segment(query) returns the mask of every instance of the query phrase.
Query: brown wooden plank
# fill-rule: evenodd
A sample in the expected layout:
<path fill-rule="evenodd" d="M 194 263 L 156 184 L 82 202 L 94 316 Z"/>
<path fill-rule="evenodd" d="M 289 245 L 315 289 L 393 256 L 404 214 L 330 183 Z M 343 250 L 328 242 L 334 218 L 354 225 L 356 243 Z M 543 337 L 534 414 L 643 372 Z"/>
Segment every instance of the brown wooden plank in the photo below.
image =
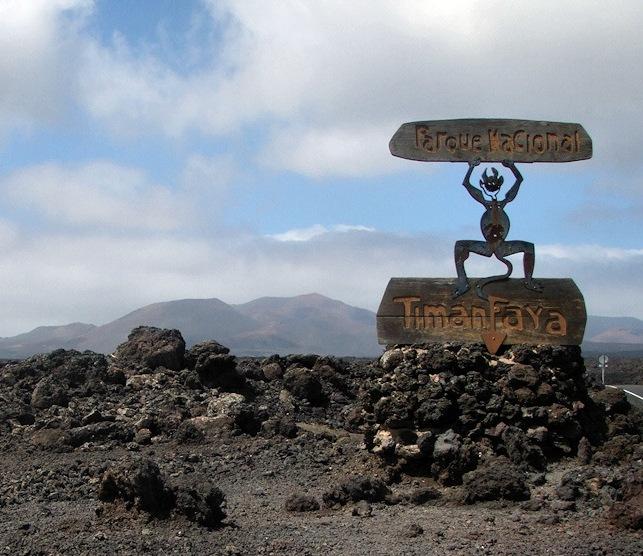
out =
<path fill-rule="evenodd" d="M 571 123 L 507 119 L 455 119 L 414 122 L 404 123 L 390 140 L 389 147 L 392 155 L 403 158 L 422 161 L 432 161 L 467 162 L 478 158 L 484 162 L 501 162 L 506 159 L 516 162 L 568 162 L 592 158 L 592 141 L 585 129 L 579 123 Z"/>
<path fill-rule="evenodd" d="M 506 344 L 524 343 L 541 344 L 581 345 L 586 322 L 586 311 L 582 295 L 572 279 L 541 279 L 543 292 L 535 292 L 524 287 L 522 280 L 514 279 L 489 284 L 484 291 L 489 296 L 489 300 L 481 300 L 475 293 L 476 278 L 470 279 L 471 290 L 456 299 L 451 298 L 456 280 L 441 278 L 392 278 L 389 282 L 377 313 L 378 340 L 380 344 L 406 344 L 424 342 L 467 341 L 480 341 L 484 332 L 494 330 L 506 332 Z"/>

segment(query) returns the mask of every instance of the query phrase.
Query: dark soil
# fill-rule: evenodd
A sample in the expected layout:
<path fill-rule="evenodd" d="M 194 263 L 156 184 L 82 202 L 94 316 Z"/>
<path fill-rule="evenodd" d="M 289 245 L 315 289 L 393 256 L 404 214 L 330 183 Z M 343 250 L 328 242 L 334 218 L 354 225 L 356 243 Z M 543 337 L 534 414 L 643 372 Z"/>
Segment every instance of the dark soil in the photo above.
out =
<path fill-rule="evenodd" d="M 477 345 L 436 345 L 393 348 L 375 361 L 301 355 L 238 360 L 217 342 L 205 342 L 187 351 L 178 331 L 138 328 L 113 356 L 62 350 L 0 366 L 0 554 L 419 554 L 641 554 L 643 550 L 643 453 L 641 417 L 617 391 L 588 389 L 584 364 L 576 347 L 518 346 L 492 357 Z"/>

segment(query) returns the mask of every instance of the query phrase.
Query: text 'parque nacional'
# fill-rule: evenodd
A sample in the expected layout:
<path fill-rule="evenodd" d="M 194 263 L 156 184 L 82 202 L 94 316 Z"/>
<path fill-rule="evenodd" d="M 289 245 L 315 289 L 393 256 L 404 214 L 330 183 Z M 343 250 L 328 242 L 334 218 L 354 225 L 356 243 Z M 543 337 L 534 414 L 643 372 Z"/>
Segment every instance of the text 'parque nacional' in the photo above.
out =
<path fill-rule="evenodd" d="M 507 159 L 517 162 L 566 162 L 591 158 L 592 154 L 592 145 L 591 138 L 580 124 L 571 123 L 502 119 L 469 119 L 465 120 L 442 120 L 404 123 L 392 138 L 389 145 L 392 155 L 404 158 L 423 161 L 470 161 L 478 159 L 484 162 L 500 162 Z"/>

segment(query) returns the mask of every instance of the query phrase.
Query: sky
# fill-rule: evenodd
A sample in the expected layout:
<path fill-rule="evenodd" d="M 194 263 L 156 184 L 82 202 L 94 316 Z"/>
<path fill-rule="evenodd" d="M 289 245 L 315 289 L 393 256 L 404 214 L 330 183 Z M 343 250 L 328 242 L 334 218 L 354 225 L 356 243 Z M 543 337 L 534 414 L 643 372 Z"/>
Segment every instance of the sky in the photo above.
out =
<path fill-rule="evenodd" d="M 458 239 L 480 239 L 480 208 L 461 186 L 466 164 L 417 162 L 391 157 L 387 142 L 402 123 L 420 120 L 484 117 L 530 119 L 581 123 L 593 139 L 593 159 L 563 164 L 520 164 L 525 180 L 515 201 L 506 209 L 512 221 L 509 237 L 536 244 L 536 277 L 572 277 L 584 293 L 589 314 L 643 318 L 643 43 L 643 3 L 639 0 L 542 0 L 534 3 L 497 0 L 181 0 L 0 0 L 0 336 L 16 335 L 38 326 L 82 322 L 103 324 L 148 303 L 175 299 L 216 297 L 233 304 L 264 296 L 288 296 L 315 292 L 375 311 L 391 276 L 454 277 L 453 244 Z M 503 269 L 499 262 L 473 256 L 466 262 L 469 276 L 486 276 Z"/>

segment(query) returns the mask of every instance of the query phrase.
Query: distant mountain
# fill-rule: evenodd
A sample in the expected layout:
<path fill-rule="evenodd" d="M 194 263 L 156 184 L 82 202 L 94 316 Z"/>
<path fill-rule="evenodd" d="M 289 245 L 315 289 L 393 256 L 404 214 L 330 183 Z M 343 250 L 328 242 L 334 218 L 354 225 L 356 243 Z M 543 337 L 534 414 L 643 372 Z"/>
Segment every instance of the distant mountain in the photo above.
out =
<path fill-rule="evenodd" d="M 317 294 L 309 294 L 293 297 L 263 297 L 244 304 L 230 305 L 218 299 L 188 299 L 157 303 L 143 307 L 102 326 L 78 323 L 61 326 L 44 326 L 14 337 L 0 339 L 0 358 L 21 358 L 59 348 L 89 350 L 111 354 L 135 326 L 144 325 L 180 329 L 188 346 L 207 339 L 214 339 L 227 346 L 237 355 L 257 355 L 299 353 L 314 353 L 347 356 L 377 356 L 382 350 L 376 341 L 375 314 Z M 643 321 L 635 318 L 589 316 L 582 351 L 589 355 L 601 353 L 635 356 L 643 356 Z"/>
<path fill-rule="evenodd" d="M 101 353 L 110 353 L 121 343 L 126 340 L 130 331 L 137 326 L 146 325 L 162 328 L 178 328 L 189 346 L 206 339 L 216 339 L 227 346 L 235 336 L 256 328 L 258 323 L 240 313 L 231 306 L 216 298 L 211 299 L 188 299 L 156 303 L 143 307 L 107 324 L 93 328 L 78 344 L 76 349 L 87 349 Z"/>
<path fill-rule="evenodd" d="M 583 344 L 583 353 L 588 356 L 592 356 L 600 354 L 610 354 L 629 357 L 643 357 L 643 321 L 632 317 L 615 317 L 589 316 Z"/>
<path fill-rule="evenodd" d="M 382 352 L 376 340 L 375 314 L 317 294 L 285 298 L 262 298 L 240 305 L 229 305 L 218 299 L 188 299 L 156 303 L 141 308 L 102 326 L 78 323 L 73 325 L 40 327 L 30 332 L 13 337 L 0 339 L 0 358 L 23 358 L 39 352 L 46 352 L 58 348 L 89 350 L 101 353 L 112 353 L 134 327 L 144 325 L 179 329 L 189 346 L 206 339 L 214 339 L 227 346 L 237 355 L 264 355 L 276 353 L 314 353 L 347 356 L 375 356 Z"/>
<path fill-rule="evenodd" d="M 588 322 L 585 333 L 585 341 L 595 343 L 641 344 L 643 344 L 643 320 L 630 317 L 612 317 L 590 316 Z"/>
<path fill-rule="evenodd" d="M 30 332 L 7 338 L 0 338 L 0 358 L 21 358 L 35 353 L 48 352 L 61 347 L 69 349 L 76 346 L 83 338 L 97 327 L 91 324 L 79 323 L 73 323 L 68 325 L 58 326 L 44 326 L 38 327 Z"/>
<path fill-rule="evenodd" d="M 314 353 L 329 353 L 351 355 L 373 355 L 381 353 L 381 348 L 377 345 L 375 326 L 375 314 L 370 311 L 354 307 L 318 294 L 311 294 L 288 298 L 263 297 L 245 304 L 234 306 L 238 311 L 262 324 L 260 331 L 265 338 L 271 335 L 280 338 L 286 338 L 295 345 L 307 346 L 306 351 Z"/>

